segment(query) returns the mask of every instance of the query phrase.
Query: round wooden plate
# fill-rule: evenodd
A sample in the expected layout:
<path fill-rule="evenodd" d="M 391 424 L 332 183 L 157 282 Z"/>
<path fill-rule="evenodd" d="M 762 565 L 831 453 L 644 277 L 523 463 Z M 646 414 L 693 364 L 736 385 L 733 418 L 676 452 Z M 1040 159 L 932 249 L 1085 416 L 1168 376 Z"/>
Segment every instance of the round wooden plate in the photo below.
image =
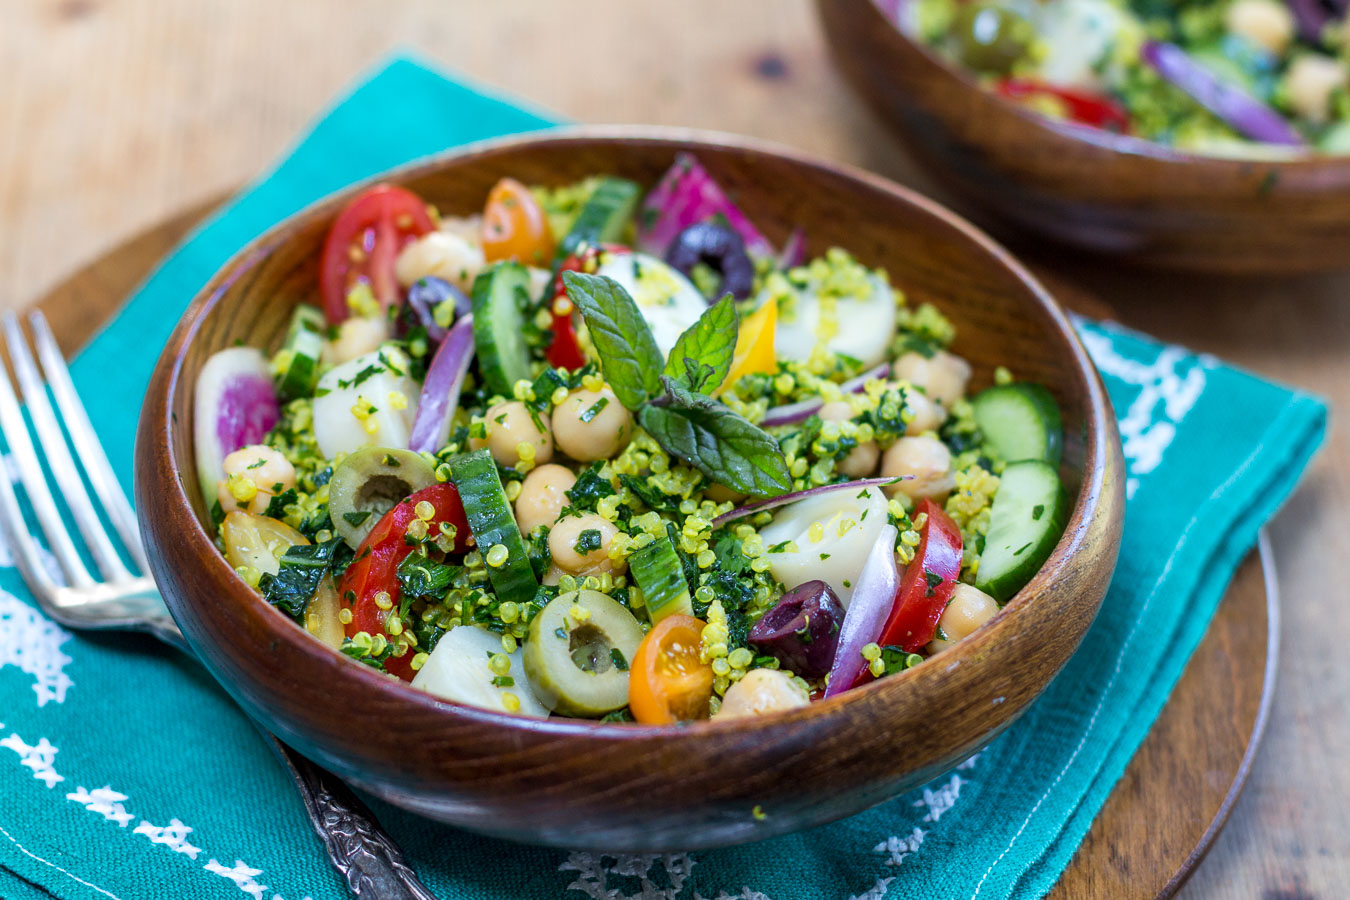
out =
<path fill-rule="evenodd" d="M 1244 784 L 1265 724 L 1274 681 L 1278 643 L 1278 597 L 1269 548 L 1263 536 L 1258 550 L 1241 565 L 1204 639 L 1190 661 L 1169 702 L 1107 802 L 1050 897 L 1077 900 L 1093 898 L 1168 897 L 1174 895 L 1213 843 Z M 61 282 L 38 301 L 67 356 L 78 350 L 108 321 L 163 256 L 224 199 L 215 198 L 189 209 L 119 245 Z M 1052 275 L 1041 273 L 1059 298 L 1077 311 L 1099 316 L 1108 312 L 1099 302 Z"/>

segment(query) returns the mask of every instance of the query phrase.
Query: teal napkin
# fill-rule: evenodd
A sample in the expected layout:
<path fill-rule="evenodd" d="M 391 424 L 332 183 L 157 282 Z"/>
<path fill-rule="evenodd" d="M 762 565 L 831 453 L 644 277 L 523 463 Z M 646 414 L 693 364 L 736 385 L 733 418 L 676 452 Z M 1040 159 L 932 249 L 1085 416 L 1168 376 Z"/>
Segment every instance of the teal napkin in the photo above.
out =
<path fill-rule="evenodd" d="M 1118 571 L 1100 615 L 1070 665 L 1018 724 L 972 759 L 921 789 L 845 821 L 744 848 L 638 857 L 524 847 L 470 835 L 375 803 L 376 811 L 430 887 L 443 898 L 774 898 L 1038 897 L 1054 883 L 1163 705 L 1258 529 L 1288 496 L 1324 434 L 1326 408 L 1314 398 L 1114 326 L 1083 321 L 1078 324 L 1119 413 L 1129 473 L 1129 499 Z M 8 898 L 204 898 L 276 900 L 346 896 L 310 831 L 293 788 L 245 718 L 202 670 L 144 638 L 70 635 L 37 613 L 5 553 L 0 556 L 0 896 Z M 73 374 L 115 466 L 129 486 L 135 417 L 156 354 L 194 292 L 238 247 L 279 219 L 332 190 L 393 165 L 464 142 L 550 126 L 548 118 L 446 78 L 410 60 L 396 60 L 366 80 L 327 114 L 274 170 L 221 211 L 170 257 L 74 363 Z"/>

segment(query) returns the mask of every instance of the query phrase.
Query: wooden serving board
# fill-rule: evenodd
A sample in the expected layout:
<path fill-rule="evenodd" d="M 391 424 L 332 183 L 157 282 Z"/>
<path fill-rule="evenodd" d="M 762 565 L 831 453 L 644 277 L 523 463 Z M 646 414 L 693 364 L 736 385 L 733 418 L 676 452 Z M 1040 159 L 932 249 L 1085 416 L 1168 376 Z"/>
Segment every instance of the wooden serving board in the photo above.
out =
<path fill-rule="evenodd" d="M 1259 550 L 1242 564 L 1200 646 L 1190 661 L 1169 702 L 1121 779 L 1050 897 L 1065 900 L 1167 897 L 1174 895 L 1214 842 L 1245 782 L 1265 724 L 1274 681 L 1279 634 L 1278 596 L 1268 547 L 1263 536 Z M 160 259 L 224 199 L 215 198 L 179 214 L 121 244 L 67 278 L 38 301 L 68 357 L 78 350 L 110 319 Z M 1094 315 L 1109 313 L 1099 302 L 1052 275 L 1041 273 L 1060 299 L 1075 310 Z"/>

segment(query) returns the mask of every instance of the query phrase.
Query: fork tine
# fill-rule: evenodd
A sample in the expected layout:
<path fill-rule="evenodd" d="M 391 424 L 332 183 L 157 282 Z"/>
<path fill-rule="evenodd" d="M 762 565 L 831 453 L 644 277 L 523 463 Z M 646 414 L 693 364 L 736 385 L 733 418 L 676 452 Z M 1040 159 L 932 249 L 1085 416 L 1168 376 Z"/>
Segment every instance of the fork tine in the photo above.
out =
<path fill-rule="evenodd" d="M 58 586 L 45 565 L 39 546 L 27 528 L 19 502 L 7 473 L 0 472 L 0 531 L 26 583 L 45 609 L 51 604 Z"/>
<path fill-rule="evenodd" d="M 119 557 L 99 518 L 73 460 L 60 425 L 53 412 L 44 386 L 16 316 L 8 312 L 3 319 L 4 337 L 29 415 L 57 486 L 104 578 L 113 582 L 129 580 L 132 576 Z"/>
<path fill-rule="evenodd" d="M 0 371 L 0 430 L 9 446 L 10 454 L 18 467 L 21 480 L 44 534 L 70 585 L 85 586 L 93 584 L 92 578 L 81 560 L 55 504 L 30 437 L 8 375 Z"/>
<path fill-rule="evenodd" d="M 142 572 L 149 572 L 144 546 L 131 506 L 111 466 L 75 388 L 58 345 L 44 315 L 38 310 L 33 310 L 28 317 L 42 367 L 70 437 L 99 501 Z"/>

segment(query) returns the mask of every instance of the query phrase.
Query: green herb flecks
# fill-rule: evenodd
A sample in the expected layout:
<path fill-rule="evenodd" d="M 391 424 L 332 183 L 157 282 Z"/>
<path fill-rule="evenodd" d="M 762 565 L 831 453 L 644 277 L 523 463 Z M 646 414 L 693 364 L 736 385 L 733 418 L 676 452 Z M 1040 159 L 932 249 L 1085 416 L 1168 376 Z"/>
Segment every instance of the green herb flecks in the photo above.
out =
<path fill-rule="evenodd" d="M 265 600 L 298 621 L 302 621 L 307 608 L 325 576 L 336 567 L 346 567 L 353 553 L 340 536 L 324 542 L 290 547 L 280 561 L 279 570 L 276 576 L 266 572 L 258 584 Z"/>

